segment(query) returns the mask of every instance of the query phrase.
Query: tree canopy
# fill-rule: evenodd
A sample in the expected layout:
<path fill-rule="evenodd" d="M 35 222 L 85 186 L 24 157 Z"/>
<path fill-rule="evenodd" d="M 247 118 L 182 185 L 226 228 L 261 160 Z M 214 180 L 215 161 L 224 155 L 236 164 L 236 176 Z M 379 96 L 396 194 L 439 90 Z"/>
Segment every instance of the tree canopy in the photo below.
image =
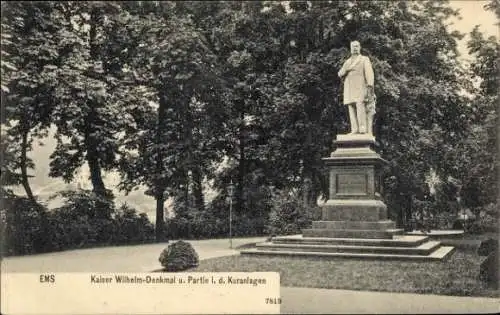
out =
<path fill-rule="evenodd" d="M 340 99 L 341 83 L 336 73 L 347 56 L 350 40 L 361 41 L 362 53 L 370 57 L 376 76 L 377 109 L 375 135 L 380 144 L 381 155 L 390 162 L 384 182 L 387 202 L 393 218 L 402 224 L 410 214 L 414 200 L 427 192 L 427 177 L 432 173 L 445 181 L 450 177 L 461 180 L 469 205 L 478 206 L 493 202 L 496 194 L 496 170 L 495 153 L 498 92 L 498 42 L 496 38 L 485 38 L 477 28 L 472 30 L 468 48 L 475 61 L 467 69 L 458 59 L 457 43 L 464 35 L 447 29 L 447 20 L 459 14 L 445 1 L 415 1 L 302 1 L 284 2 L 180 1 L 2 2 L 2 122 L 16 122 L 9 131 L 4 151 L 10 162 L 2 166 L 12 183 L 22 183 L 29 198 L 35 199 L 29 187 L 28 169 L 35 166 L 26 156 L 34 139 L 43 138 L 49 126 L 56 126 L 57 147 L 51 156 L 51 175 L 72 182 L 75 172 L 84 164 L 88 164 L 94 193 L 107 198 L 113 198 L 102 179 L 103 172 L 118 171 L 121 177 L 120 189 L 128 192 L 143 185 L 156 201 L 157 237 L 161 238 L 165 199 L 174 198 L 177 215 L 187 215 L 187 211 L 206 212 L 213 208 L 205 197 L 207 182 L 219 195 L 211 205 L 221 204 L 231 179 L 236 185 L 236 215 L 249 220 L 256 219 L 254 229 L 261 230 L 269 212 L 269 199 L 272 189 L 295 189 L 307 205 L 315 205 L 319 197 L 327 198 L 328 184 L 321 158 L 331 154 L 334 135 L 347 132 L 347 112 Z M 498 0 L 486 7 L 498 13 Z"/>

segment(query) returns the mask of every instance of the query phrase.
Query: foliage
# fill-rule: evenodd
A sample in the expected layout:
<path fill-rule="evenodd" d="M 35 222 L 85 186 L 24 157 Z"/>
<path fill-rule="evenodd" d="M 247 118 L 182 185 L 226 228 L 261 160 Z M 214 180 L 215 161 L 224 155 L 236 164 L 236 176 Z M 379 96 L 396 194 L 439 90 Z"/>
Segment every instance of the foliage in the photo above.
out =
<path fill-rule="evenodd" d="M 12 77 L 17 69 L 13 63 L 9 59 L 10 54 L 6 50 L 14 43 L 11 41 L 12 37 L 12 26 L 6 23 L 4 25 L 4 21 L 2 18 L 1 31 L 1 43 L 2 41 L 1 57 L 2 59 L 0 64 L 1 68 L 2 75 L 1 80 L 1 91 L 3 97 L 3 93 L 7 93 L 10 91 L 8 86 Z M 2 2 L 2 11 L 6 12 L 5 11 L 4 5 Z"/>
<path fill-rule="evenodd" d="M 470 126 L 468 134 L 458 144 L 454 153 L 457 157 L 456 170 L 464 184 L 464 200 L 470 208 L 488 204 L 496 201 L 498 190 L 498 182 L 497 178 L 498 170 L 496 151 L 498 140 L 498 100 L 499 60 L 500 45 L 494 36 L 485 39 L 476 26 L 470 34 L 470 39 L 468 43 L 469 53 L 475 57 L 471 65 L 471 79 L 479 83 L 478 87 L 471 89 L 474 96 L 470 103 L 472 110 L 469 118 Z M 492 1 L 491 5 L 496 3 L 498 9 L 498 2 Z M 494 5 L 489 7 L 493 9 Z"/>
<path fill-rule="evenodd" d="M 480 208 L 479 207 L 478 216 L 472 225 L 468 230 L 471 233 L 481 234 L 482 233 L 489 232 L 498 233 L 499 221 L 500 212 L 499 211 L 496 203 L 492 203 Z"/>
<path fill-rule="evenodd" d="M 418 230 L 422 230 L 429 231 L 433 228 L 436 227 L 434 218 L 435 214 L 435 209 L 433 206 L 432 201 L 428 200 L 419 200 L 417 199 L 413 201 L 412 216 L 412 220 L 415 222 L 413 228 Z"/>
<path fill-rule="evenodd" d="M 92 191 L 83 189 L 73 191 L 69 190 L 56 193 L 51 198 L 61 197 L 65 200 L 65 204 L 61 207 L 55 209 L 55 210 L 66 211 L 69 213 L 73 213 L 74 216 L 87 216 L 90 218 L 104 218 L 109 219 L 114 211 L 114 203 L 111 201 L 96 194 Z"/>
<path fill-rule="evenodd" d="M 144 213 L 137 214 L 136 210 L 124 205 L 116 210 L 112 201 L 101 197 L 90 191 L 65 191 L 58 194 L 65 198 L 63 206 L 49 211 L 42 205 L 33 202 L 27 198 L 14 195 L 8 191 L 3 194 L 3 207 L 1 215 L 2 221 L 2 234 L 5 238 L 3 253 L 7 255 L 19 255 L 104 245 L 112 245 L 150 242 L 154 237 L 154 227 Z"/>
<path fill-rule="evenodd" d="M 166 220 L 168 234 L 171 239 L 198 239 L 219 237 L 227 235 L 228 228 L 227 215 L 222 217 L 210 207 L 201 212 L 196 207 L 190 206 L 189 206 L 182 203 L 174 205 L 175 216 Z"/>
<path fill-rule="evenodd" d="M 57 34 L 59 59 L 56 68 L 58 83 L 53 93 L 55 104 L 53 115 L 53 122 L 57 127 L 56 138 L 58 142 L 55 150 L 51 156 L 51 176 L 61 177 L 67 181 L 72 181 L 75 171 L 86 161 L 89 167 L 91 181 L 95 192 L 104 197 L 110 197 L 102 179 L 102 171 L 113 170 L 117 166 L 118 142 L 122 132 L 130 122 L 130 117 L 122 113 L 124 104 L 134 101 L 133 95 L 128 94 L 117 88 L 121 79 L 121 69 L 116 68 L 113 60 L 118 57 L 116 51 L 110 51 L 108 45 L 115 44 L 109 40 L 116 28 L 124 27 L 122 12 L 119 5 L 113 2 L 68 2 L 61 4 L 63 14 L 61 23 L 62 29 Z"/>
<path fill-rule="evenodd" d="M 232 208 L 232 236 L 247 236 L 264 235 L 266 232 L 266 227 L 272 206 L 272 193 L 270 188 L 265 185 L 258 186 L 259 181 L 254 182 L 250 181 L 246 189 L 243 200 L 244 204 L 241 207 L 237 207 L 238 201 L 233 195 Z M 207 208 L 221 225 L 221 235 L 227 236 L 229 232 L 229 215 L 230 211 L 229 198 L 227 191 L 223 191 L 213 199 Z"/>
<path fill-rule="evenodd" d="M 477 254 L 480 256 L 488 256 L 491 252 L 498 251 L 498 239 L 489 238 L 482 241 L 477 250 Z"/>
<path fill-rule="evenodd" d="M 226 67 L 230 71 L 232 120 L 228 122 L 232 136 L 228 144 L 229 165 L 214 184 L 222 189 L 231 177 L 237 179 L 236 208 L 242 214 L 247 202 L 244 197 L 253 185 L 270 185 L 299 188 L 310 204 L 314 205 L 319 195 L 327 196 L 327 183 L 320 159 L 331 151 L 331 139 L 346 127 L 345 107 L 339 101 L 340 82 L 335 73 L 346 56 L 349 40 L 358 39 L 363 43 L 364 53 L 371 58 L 377 74 L 375 90 L 379 101 L 376 137 L 380 140 L 382 155 L 391 162 L 388 176 L 398 174 L 386 195 L 397 217 L 406 208 L 411 208 L 412 197 L 419 192 L 427 174 L 432 167 L 441 175 L 449 172 L 450 165 L 443 163 L 442 156 L 454 149 L 444 144 L 455 142 L 463 133 L 460 123 L 467 110 L 458 92 L 464 84 L 460 79 L 463 72 L 458 62 L 455 39 L 461 38 L 460 34 L 447 32 L 444 24 L 448 17 L 456 15 L 446 4 L 434 1 L 416 3 L 396 2 L 384 3 L 370 2 L 342 3 L 311 2 L 306 5 L 293 5 L 287 14 L 280 4 L 249 3 L 226 6 L 214 20 L 229 24 L 231 28 L 215 27 L 217 54 L 228 61 Z"/>
<path fill-rule="evenodd" d="M 1 169 L 0 178 L 2 184 L 1 189 L 2 193 L 8 191 L 8 187 L 17 185 L 21 184 L 22 180 L 22 175 L 18 171 L 18 160 L 16 154 L 17 146 L 15 142 L 8 140 L 8 135 L 3 132 L 5 128 L 2 128 L 2 133 L 0 139 L 0 151 L 1 149 L 0 158 L 1 162 L 0 165 Z"/>
<path fill-rule="evenodd" d="M 457 220 L 457 216 L 456 213 L 445 212 L 445 211 L 440 212 L 436 211 L 436 213 L 428 212 L 419 207 L 417 202 L 417 207 L 413 209 L 413 215 L 410 221 L 408 226 L 404 226 L 409 230 L 415 230 L 426 231 L 435 230 L 458 229 L 463 229 L 463 222 Z"/>
<path fill-rule="evenodd" d="M 480 211 L 480 220 L 483 220 L 485 228 L 493 232 L 498 231 L 500 216 L 500 211 L 496 203 L 491 203 L 483 207 L 482 211 Z"/>
<path fill-rule="evenodd" d="M 319 212 L 317 207 L 312 207 L 304 204 L 303 201 L 297 198 L 297 194 L 289 191 L 279 191 L 273 195 L 273 207 L 269 216 L 269 222 L 267 228 L 268 233 L 272 235 L 278 235 L 301 234 L 302 229 L 310 227 L 312 221 L 319 219 L 318 216 Z"/>
<path fill-rule="evenodd" d="M 130 17 L 129 26 L 123 34 L 128 39 L 129 57 L 125 60 L 130 68 L 129 80 L 143 87 L 145 97 L 143 101 L 149 101 L 150 106 L 138 106 L 130 111 L 136 123 L 126 129 L 126 138 L 123 145 L 129 150 L 139 154 L 123 154 L 120 170 L 123 175 L 122 188 L 129 191 L 139 184 L 146 186 L 157 201 L 157 237 L 161 239 L 161 228 L 163 224 L 164 202 L 167 196 L 180 198 L 186 194 L 186 190 L 194 184 L 197 206 L 202 211 L 204 204 L 201 186 L 205 171 L 210 171 L 212 163 L 221 159 L 221 153 L 211 147 L 222 136 L 216 126 L 222 123 L 220 112 L 213 108 L 218 106 L 216 94 L 218 77 L 213 52 L 208 49 L 204 36 L 197 31 L 190 16 L 172 14 L 178 4 L 170 2 L 161 2 L 153 7 L 137 3 L 129 5 Z"/>
<path fill-rule="evenodd" d="M 496 231 L 495 227 L 498 221 L 498 215 L 489 214 L 489 209 L 497 209 L 498 177 L 498 167 L 496 151 L 498 140 L 498 74 L 500 45 L 494 35 L 486 39 L 476 26 L 470 34 L 470 38 L 467 44 L 470 54 L 475 57 L 470 66 L 469 79 L 476 83 L 469 87 L 470 98 L 466 103 L 469 108 L 467 116 L 463 118 L 462 125 L 465 133 L 453 146 L 453 150 L 448 151 L 444 156 L 443 162 L 449 165 L 449 174 L 459 180 L 461 188 L 459 193 L 464 205 L 473 211 L 477 219 L 467 230 L 472 233 L 481 233 L 487 231 Z M 493 1 L 486 7 L 491 10 L 498 9 L 498 1 Z"/>
<path fill-rule="evenodd" d="M 111 244 L 113 240 L 114 229 L 112 217 L 111 216 L 114 211 L 114 204 L 108 200 L 97 195 L 90 191 L 82 190 L 80 191 L 64 191 L 58 194 L 66 200 L 64 205 L 51 211 L 50 216 L 50 222 L 53 234 L 53 246 L 58 250 L 90 246 L 100 244 Z"/>
<path fill-rule="evenodd" d="M 37 253 L 49 251 L 53 249 L 50 238 L 51 234 L 49 228 L 49 215 L 46 208 L 38 203 L 34 203 L 29 199 L 25 197 L 19 197 L 7 192 L 8 193 L 2 194 L 2 210 L 0 213 L 1 217 L 2 252 L 3 255 L 21 255 Z"/>
<path fill-rule="evenodd" d="M 487 257 L 480 265 L 480 279 L 488 284 L 488 285 L 497 290 L 499 289 L 499 272 L 498 268 L 499 262 L 499 258 L 498 245 Z"/>
<path fill-rule="evenodd" d="M 22 184 L 30 201 L 37 202 L 29 184 L 29 170 L 35 166 L 28 157 L 33 141 L 44 136 L 49 125 L 56 126 L 57 147 L 51 156 L 50 175 L 72 182 L 76 170 L 87 163 L 95 196 L 73 194 L 66 205 L 55 212 L 53 226 L 64 243 L 61 247 L 100 242 L 122 242 L 149 238 L 148 222 L 125 207 L 117 216 L 101 175 L 116 169 L 121 173 L 120 189 L 129 192 L 144 186 L 156 201 L 156 240 L 163 240 L 165 225 L 170 236 L 203 237 L 228 234 L 226 191 L 229 181 L 235 181 L 233 235 L 264 234 L 270 217 L 272 229 L 286 233 L 300 230 L 320 197 L 328 198 L 328 182 L 321 158 L 329 155 L 334 137 L 347 129 L 347 113 L 340 99 L 342 85 L 336 74 L 348 54 L 349 41 L 356 39 L 361 42 L 364 55 L 370 56 L 376 76 L 377 111 L 375 129 L 381 155 L 390 162 L 384 179 L 385 197 L 391 218 L 402 224 L 423 209 L 436 215 L 453 213 L 455 194 L 444 184 L 438 185 L 433 200 L 426 200 L 426 177 L 432 172 L 443 181 L 450 176 L 460 181 L 463 205 L 475 210 L 494 202 L 498 187 L 495 148 L 497 143 L 498 63 L 499 46 L 495 38 L 484 38 L 477 27 L 471 31 L 468 47 L 475 59 L 467 70 L 459 62 L 456 41 L 464 35 L 447 30 L 447 19 L 458 15 L 445 1 L 432 0 L 415 2 L 340 1 L 248 2 L 215 1 L 211 2 L 113 2 L 2 2 L 2 88 L 3 120 L 11 126 L 2 140 L 2 180 L 12 184 Z M 164 204 L 168 198 L 173 198 L 178 215 L 164 223 Z M 296 191 L 295 201 L 273 195 L 272 189 Z M 95 234 L 114 223 L 123 227 L 122 234 Z M 204 185 L 207 181 L 218 194 L 210 203 L 206 203 Z M 485 8 L 498 13 L 498 1 L 493 0 Z"/>
<path fill-rule="evenodd" d="M 132 208 L 125 204 L 124 203 L 116 212 L 113 218 L 115 232 L 113 236 L 113 243 L 118 244 L 128 244 L 148 242 L 154 240 L 154 226 L 149 220 L 145 213 L 137 213 L 136 209 Z"/>
<path fill-rule="evenodd" d="M 190 268 L 197 267 L 199 260 L 198 255 L 190 243 L 183 241 L 177 241 L 177 242 L 170 244 L 167 248 L 163 250 L 159 258 L 160 263 L 164 267 L 166 272 L 173 272 L 186 270 Z"/>
<path fill-rule="evenodd" d="M 10 153 L 16 158 L 10 163 L 11 171 L 17 173 L 29 199 L 36 202 L 28 180 L 28 169 L 34 168 L 33 161 L 27 157 L 27 153 L 31 150 L 33 141 L 46 136 L 46 130 L 50 123 L 50 115 L 53 105 L 51 92 L 56 82 L 53 70 L 50 66 L 55 62 L 54 48 L 55 42 L 52 34 L 57 32 L 58 24 L 51 14 L 55 7 L 54 3 L 41 2 L 17 2 L 2 4 L 2 68 L 5 72 L 5 79 L 2 71 L 2 120 L 8 127 L 4 136 L 7 142 L 11 142 Z"/>

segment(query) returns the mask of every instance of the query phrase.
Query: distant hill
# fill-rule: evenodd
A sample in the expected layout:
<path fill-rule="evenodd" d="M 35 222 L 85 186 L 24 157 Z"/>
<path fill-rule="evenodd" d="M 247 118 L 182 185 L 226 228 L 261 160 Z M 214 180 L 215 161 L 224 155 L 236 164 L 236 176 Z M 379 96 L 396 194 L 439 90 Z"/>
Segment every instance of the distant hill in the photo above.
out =
<path fill-rule="evenodd" d="M 79 187 L 89 189 L 91 188 L 88 168 L 86 164 L 79 170 L 74 182 L 70 183 L 65 183 L 62 179 L 49 177 L 49 164 L 51 155 L 56 146 L 56 141 L 54 137 L 55 128 L 49 131 L 48 137 L 34 143 L 33 150 L 29 153 L 29 157 L 32 158 L 35 164 L 35 170 L 30 170 L 30 175 L 34 176 L 29 180 L 30 184 L 35 195 L 51 209 L 62 205 L 62 201 L 60 198 L 48 201 L 49 197 L 55 193 L 64 190 L 75 190 Z M 155 208 L 155 199 L 144 194 L 145 189 L 141 188 L 126 195 L 117 189 L 117 185 L 119 181 L 119 177 L 116 172 L 104 174 L 104 181 L 108 189 L 112 189 L 115 196 L 115 200 L 118 206 L 125 203 L 135 208 L 139 212 L 143 212 L 147 214 L 151 221 L 155 222 L 156 217 Z M 172 201 L 168 200 L 165 204 L 167 215 L 171 214 L 172 205 Z M 24 189 L 20 186 L 12 188 L 18 195 L 25 195 Z M 209 189 L 207 197 L 213 197 L 214 193 Z"/>

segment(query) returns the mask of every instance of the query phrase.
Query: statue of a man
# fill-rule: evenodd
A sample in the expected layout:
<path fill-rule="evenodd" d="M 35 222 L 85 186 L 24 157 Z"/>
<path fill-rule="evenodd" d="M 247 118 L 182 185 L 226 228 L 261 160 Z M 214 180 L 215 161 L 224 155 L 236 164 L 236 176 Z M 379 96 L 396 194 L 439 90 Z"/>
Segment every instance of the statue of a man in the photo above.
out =
<path fill-rule="evenodd" d="M 351 134 L 359 133 L 364 134 L 372 134 L 373 119 L 375 111 L 374 76 L 373 70 L 370 59 L 366 56 L 360 54 L 361 46 L 357 40 L 350 43 L 351 53 L 351 57 L 347 59 L 338 73 L 339 77 L 344 81 L 343 103 L 348 106 Z"/>

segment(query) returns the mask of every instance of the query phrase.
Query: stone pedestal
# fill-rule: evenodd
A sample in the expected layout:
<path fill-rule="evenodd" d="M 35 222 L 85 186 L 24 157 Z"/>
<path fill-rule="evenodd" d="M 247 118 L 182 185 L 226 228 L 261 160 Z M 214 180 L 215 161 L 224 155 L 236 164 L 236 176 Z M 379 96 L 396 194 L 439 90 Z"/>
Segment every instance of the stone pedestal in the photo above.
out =
<path fill-rule="evenodd" d="M 396 229 L 393 221 L 388 220 L 386 204 L 381 200 L 382 191 L 381 178 L 381 168 L 386 162 L 375 150 L 376 142 L 374 136 L 363 134 L 356 134 L 352 135 L 338 135 L 335 143 L 337 148 L 329 157 L 322 159 L 329 169 L 329 190 L 330 198 L 322 207 L 322 221 L 314 221 L 311 229 L 302 230 L 304 237 L 377 238 L 392 238 L 393 235 L 402 233 L 402 229 Z"/>
<path fill-rule="evenodd" d="M 371 259 L 386 260 L 390 259 L 416 261 L 441 261 L 451 256 L 454 251 L 454 247 L 441 245 L 440 241 L 431 241 L 427 235 L 400 235 L 404 230 L 395 228 L 395 223 L 388 219 L 386 206 L 382 199 L 381 168 L 386 163 L 374 149 L 376 143 L 373 136 L 363 135 L 339 135 L 335 142 L 337 147 L 330 157 L 323 159 L 329 170 L 329 190 L 330 198 L 322 207 L 322 220 L 312 222 L 312 228 L 302 230 L 302 235 L 280 236 L 273 237 L 268 241 L 257 244 L 255 248 L 241 250 L 241 255 L 295 256 L 310 257 Z"/>

